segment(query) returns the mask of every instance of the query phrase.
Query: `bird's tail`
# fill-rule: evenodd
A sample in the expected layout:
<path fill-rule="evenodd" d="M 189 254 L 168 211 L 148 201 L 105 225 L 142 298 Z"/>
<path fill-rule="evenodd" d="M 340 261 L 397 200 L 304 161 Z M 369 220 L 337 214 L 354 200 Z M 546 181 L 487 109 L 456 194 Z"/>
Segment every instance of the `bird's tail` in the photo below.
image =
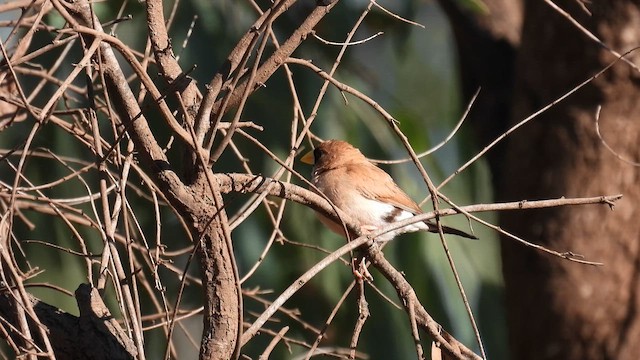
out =
<path fill-rule="evenodd" d="M 469 239 L 477 240 L 480 239 L 476 236 L 463 231 L 458 229 L 443 225 L 442 226 L 443 231 L 445 234 L 449 234 L 458 236 Z M 429 231 L 435 233 L 439 232 L 438 231 L 437 225 L 433 223 L 430 222 L 428 223 L 429 227 Z"/>

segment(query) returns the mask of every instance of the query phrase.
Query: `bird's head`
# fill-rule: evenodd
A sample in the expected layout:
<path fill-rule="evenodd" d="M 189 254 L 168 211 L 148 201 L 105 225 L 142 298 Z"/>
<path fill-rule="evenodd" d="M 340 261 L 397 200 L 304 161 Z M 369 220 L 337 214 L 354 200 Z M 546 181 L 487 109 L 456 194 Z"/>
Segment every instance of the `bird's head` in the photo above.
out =
<path fill-rule="evenodd" d="M 356 148 L 344 141 L 338 140 L 328 140 L 321 143 L 313 150 L 305 154 L 301 159 L 302 162 L 309 164 L 314 165 L 314 171 L 320 171 L 320 172 L 347 165 L 355 162 L 359 163 L 363 161 L 368 162 L 365 156 Z"/>

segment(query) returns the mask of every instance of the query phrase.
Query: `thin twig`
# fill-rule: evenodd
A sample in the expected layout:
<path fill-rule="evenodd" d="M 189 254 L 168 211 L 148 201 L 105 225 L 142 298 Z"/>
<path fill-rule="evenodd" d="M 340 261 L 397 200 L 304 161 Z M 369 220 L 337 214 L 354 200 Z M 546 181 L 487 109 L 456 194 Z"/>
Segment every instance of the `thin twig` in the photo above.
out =
<path fill-rule="evenodd" d="M 426 27 L 425 25 L 412 21 L 402 17 L 399 15 L 394 13 L 387 9 L 383 7 L 374 0 L 370 0 L 375 6 L 393 18 L 397 19 L 403 22 L 425 29 Z"/>
<path fill-rule="evenodd" d="M 510 128 L 495 139 L 474 156 L 461 166 L 451 175 L 441 182 L 437 189 L 440 189 L 452 180 L 456 176 L 467 168 L 503 140 L 518 129 L 570 96 L 586 85 L 593 81 L 608 70 L 619 61 L 633 52 L 640 48 L 635 48 L 626 52 L 593 75 L 588 78 L 576 86 L 525 118 Z M 422 204 L 429 199 L 428 198 L 419 203 Z"/>
<path fill-rule="evenodd" d="M 313 33 L 314 38 L 315 38 L 321 42 L 328 45 L 339 46 L 350 46 L 363 44 L 379 36 L 384 34 L 384 32 L 377 32 L 377 33 L 366 38 L 361 40 L 346 42 L 335 42 L 326 40 L 317 35 L 318 34 Z"/>
<path fill-rule="evenodd" d="M 636 167 L 640 166 L 640 162 L 636 162 L 625 158 L 613 149 L 605 140 L 601 135 L 599 123 L 602 105 L 598 105 L 596 112 L 595 119 L 595 125 L 596 133 L 598 137 L 603 145 L 608 150 L 617 158 L 621 161 L 628 164 Z"/>
<path fill-rule="evenodd" d="M 271 341 L 269 344 L 265 349 L 258 359 L 261 360 L 265 360 L 269 359 L 269 357 L 272 351 L 278 343 L 284 336 L 289 329 L 289 326 L 284 326 Z"/>
<path fill-rule="evenodd" d="M 364 279 L 360 278 L 356 281 L 358 290 L 357 294 L 358 300 L 357 302 L 358 306 L 358 318 L 354 327 L 352 334 L 350 345 L 351 351 L 349 355 L 349 359 L 351 360 L 355 359 L 358 341 L 361 333 L 364 327 L 366 320 L 369 318 L 370 314 L 368 303 L 366 300 L 365 292 Z"/>
<path fill-rule="evenodd" d="M 628 51 L 622 54 L 621 54 L 616 51 L 603 42 L 591 32 L 583 26 L 568 13 L 564 10 L 558 6 L 551 0 L 544 0 L 544 2 L 566 19 L 583 33 L 589 38 L 595 42 L 600 46 L 616 57 L 631 66 L 635 70 L 640 72 L 640 68 L 634 63 L 626 58 L 626 55 L 630 52 Z"/>
<path fill-rule="evenodd" d="M 448 143 L 454 136 L 458 131 L 466 119 L 471 110 L 472 107 L 480 92 L 480 89 L 478 89 L 469 102 L 465 111 L 460 119 L 446 138 L 440 142 L 440 143 L 428 150 L 417 154 L 417 158 L 422 158 L 431 154 L 438 150 Z M 411 161 L 413 160 L 410 158 L 406 158 L 394 160 L 388 160 L 370 159 L 369 160 L 375 163 L 380 164 L 399 164 Z"/>

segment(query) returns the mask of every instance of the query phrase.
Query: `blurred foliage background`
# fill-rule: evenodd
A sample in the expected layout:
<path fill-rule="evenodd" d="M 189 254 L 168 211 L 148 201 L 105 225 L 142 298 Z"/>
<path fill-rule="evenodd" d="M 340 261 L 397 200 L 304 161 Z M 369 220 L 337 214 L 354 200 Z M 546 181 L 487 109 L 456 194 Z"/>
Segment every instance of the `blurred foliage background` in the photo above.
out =
<path fill-rule="evenodd" d="M 392 18 L 374 7 L 353 39 L 360 40 L 380 32 L 384 33 L 360 45 L 350 46 L 334 77 L 371 97 L 395 117 L 417 152 L 426 150 L 443 140 L 461 117 L 466 104 L 461 102 L 454 42 L 446 19 L 434 2 L 413 0 L 392 1 L 378 1 L 393 12 L 426 26 L 422 28 Z M 196 66 L 191 75 L 202 89 L 220 66 L 235 43 L 254 21 L 256 12 L 244 1 L 183 0 L 179 4 L 171 31 L 173 47 L 184 69 Z M 436 235 L 419 233 L 403 236 L 388 245 L 384 251 L 394 265 L 404 272 L 428 310 L 448 331 L 469 346 L 476 341 L 441 245 Z M 474 229 L 481 241 L 468 241 L 452 238 L 449 243 L 490 359 L 506 359 L 506 333 L 503 309 L 500 255 L 496 235 L 476 225 Z M 403 147 L 382 118 L 365 103 L 330 86 L 312 129 L 315 134 L 325 139 L 334 138 L 348 140 L 372 159 L 397 159 L 407 157 Z M 407 359 L 416 358 L 406 313 L 390 305 L 371 288 L 366 288 L 372 317 L 366 323 L 359 349 L 374 359 Z M 292 111 L 290 91 L 280 70 L 250 100 L 242 119 L 264 126 L 264 131 L 251 133 L 280 156 L 288 151 Z M 274 246 L 256 273 L 242 286 L 246 289 L 270 290 L 272 299 L 325 255 L 314 249 L 289 245 Z M 353 278 L 350 267 L 336 263 L 316 277 L 287 303 L 286 307 L 300 309 L 303 319 L 319 329 Z M 88 282 L 83 259 L 36 244 L 24 244 L 30 262 L 43 271 L 33 282 L 51 284 L 72 291 L 82 282 Z M 310 210 L 290 203 L 284 217 L 282 236 L 289 240 L 334 249 L 343 244 L 343 239 L 323 228 Z M 97 14 L 104 21 L 130 13 L 133 18 L 111 27 L 115 34 L 134 49 L 144 51 L 146 29 L 143 5 L 135 1 L 111 1 L 94 4 Z M 241 276 L 247 272 L 259 257 L 271 233 L 272 227 L 263 210 L 259 210 L 232 233 Z M 477 152 L 470 129 L 464 126 L 442 149 L 422 160 L 436 185 Z M 459 205 L 491 202 L 490 172 L 481 159 L 441 190 Z M 317 35 L 328 41 L 342 42 L 369 1 L 342 1 L 316 28 Z M 59 220 L 34 214 L 30 219 L 37 225 L 33 230 L 17 223 L 23 239 L 42 240 L 73 248 L 75 244 L 66 227 Z M 358 312 L 352 295 L 340 310 L 328 331 L 329 343 L 347 347 Z M 382 165 L 418 203 L 429 192 L 411 162 L 396 165 Z M 340 48 L 309 38 L 294 54 L 326 70 L 330 69 Z M 323 81 L 311 71 L 291 65 L 305 115 L 312 107 Z M 58 154 L 78 156 L 84 148 L 67 139 L 67 135 L 54 130 L 39 138 L 34 147 L 51 148 Z M 25 171 L 29 178 L 44 183 L 64 176 L 69 170 L 50 161 L 30 160 Z M 29 290 L 40 299 L 77 315 L 74 299 L 49 288 L 35 286 Z M 238 139 L 238 144 L 253 167 L 268 176 L 277 169 L 277 164 L 264 156 L 251 144 Z M 301 1 L 276 22 L 275 34 L 288 34 L 298 25 L 311 2 Z M 23 142 L 29 130 L 28 123 L 0 133 L 0 149 L 10 149 Z M 172 238 L 184 236 L 175 218 L 168 210 L 163 210 L 163 243 L 172 251 Z M 175 332 L 181 358 L 196 358 L 199 341 L 191 342 L 180 332 Z M 138 213 L 143 228 L 155 227 L 150 202 L 142 198 L 131 206 L 142 209 Z M 155 335 L 153 330 L 147 336 L 148 358 L 160 358 L 164 350 L 162 334 Z M 234 155 L 227 151 L 218 165 L 217 172 L 243 171 Z M 76 183 L 57 188 L 53 198 L 81 196 L 87 191 Z M 289 359 L 306 352 L 301 348 L 278 346 L 272 355 L 273 359 Z M 266 337 L 252 342 L 242 351 L 251 356 L 259 355 L 270 339 Z M 187 293 L 182 303 L 185 308 L 196 308 L 201 305 L 200 293 Z M 311 342 L 315 341 L 305 330 L 294 325 L 287 335 Z M 14 173 L 5 162 L 0 162 L 0 181 L 11 182 Z M 375 283 L 393 300 L 396 296 L 379 274 L 373 273 Z M 446 224 L 465 229 L 469 224 L 462 218 L 446 218 Z M 246 299 L 245 314 L 262 309 L 262 304 Z M 168 275 L 164 284 L 172 295 L 180 283 Z M 202 326 L 199 317 L 183 321 L 188 328 L 197 329 Z M 244 202 L 226 198 L 232 215 Z M 41 31 L 34 41 L 49 42 L 51 34 Z M 71 71 L 73 64 L 64 64 L 57 71 L 61 76 Z M 296 162 L 295 169 L 309 175 L 310 167 Z M 181 269 L 188 259 L 185 255 L 176 259 L 174 265 Z M 88 239 L 94 238 L 97 252 L 103 241 L 94 234 L 86 234 Z M 61 19 L 51 16 L 47 21 L 54 26 L 62 26 Z M 186 47 L 182 45 L 192 21 L 194 26 Z M 53 51 L 43 63 L 53 62 L 58 54 Z M 86 180 L 94 193 L 97 189 L 95 179 Z M 495 222 L 493 214 L 480 214 L 486 220 Z M 197 276 L 197 267 L 192 265 L 190 271 Z M 167 10 L 174 4 L 166 2 Z"/>

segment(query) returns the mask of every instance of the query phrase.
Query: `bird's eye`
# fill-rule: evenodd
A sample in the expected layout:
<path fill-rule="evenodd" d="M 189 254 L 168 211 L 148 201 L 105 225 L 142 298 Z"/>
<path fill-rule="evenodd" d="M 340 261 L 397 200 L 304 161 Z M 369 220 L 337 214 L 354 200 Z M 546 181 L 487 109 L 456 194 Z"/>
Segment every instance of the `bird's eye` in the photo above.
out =
<path fill-rule="evenodd" d="M 314 163 L 318 163 L 321 157 L 324 153 L 320 148 L 316 148 L 313 153 L 314 155 Z"/>

